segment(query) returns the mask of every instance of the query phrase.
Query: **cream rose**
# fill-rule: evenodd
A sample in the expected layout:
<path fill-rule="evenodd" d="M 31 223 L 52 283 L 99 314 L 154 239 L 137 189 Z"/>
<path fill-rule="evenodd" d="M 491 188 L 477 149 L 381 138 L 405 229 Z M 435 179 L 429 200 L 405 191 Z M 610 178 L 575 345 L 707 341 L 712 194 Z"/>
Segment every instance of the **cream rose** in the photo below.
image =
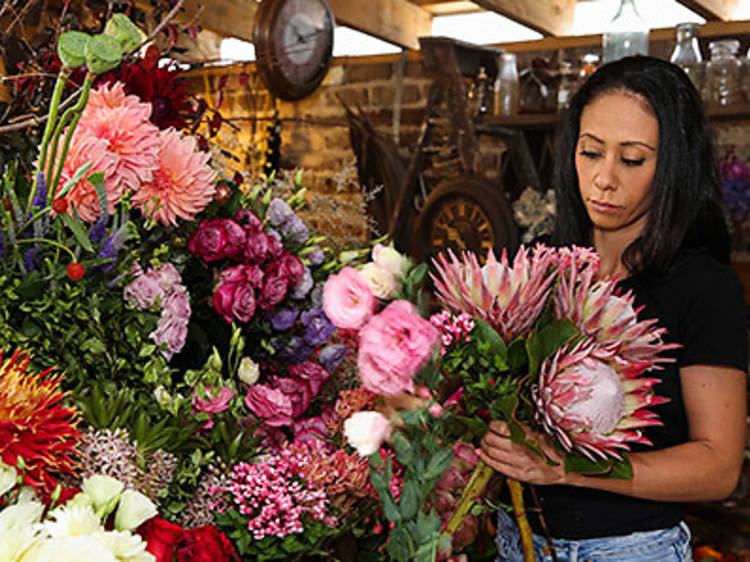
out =
<path fill-rule="evenodd" d="M 372 260 L 380 267 L 388 271 L 398 278 L 403 277 L 408 269 L 409 265 L 409 259 L 401 254 L 392 247 L 380 244 L 376 244 L 372 251 Z"/>
<path fill-rule="evenodd" d="M 382 299 L 390 299 L 398 292 L 400 285 L 395 275 L 380 266 L 374 262 L 369 262 L 363 266 L 360 271 L 363 277 L 376 297 Z"/>
<path fill-rule="evenodd" d="M 360 456 L 368 456 L 378 450 L 383 441 L 387 438 L 391 431 L 391 427 L 387 418 L 379 412 L 371 411 L 362 411 L 355 413 L 344 422 L 344 433 L 349 444 L 356 449 Z"/>

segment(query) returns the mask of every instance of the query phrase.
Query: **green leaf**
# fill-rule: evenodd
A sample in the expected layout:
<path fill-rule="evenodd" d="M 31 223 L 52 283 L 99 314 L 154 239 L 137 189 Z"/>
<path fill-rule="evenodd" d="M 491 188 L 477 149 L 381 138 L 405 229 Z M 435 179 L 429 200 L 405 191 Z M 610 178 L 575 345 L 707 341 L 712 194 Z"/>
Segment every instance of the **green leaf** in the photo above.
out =
<path fill-rule="evenodd" d="M 450 464 L 453 456 L 453 450 L 450 448 L 441 448 L 429 460 L 423 476 L 425 481 L 429 481 L 434 479 L 438 479 L 443 474 Z"/>
<path fill-rule="evenodd" d="M 489 353 L 503 358 L 507 357 L 507 348 L 502 338 L 494 328 L 490 324 L 483 320 L 478 318 L 474 319 L 475 325 L 471 335 L 472 339 L 476 339 L 479 341 L 489 343 Z"/>
<path fill-rule="evenodd" d="M 68 214 L 61 214 L 58 215 L 63 222 L 72 232 L 79 245 L 87 252 L 92 253 L 94 250 L 86 232 L 83 229 L 80 223 Z"/>
<path fill-rule="evenodd" d="M 601 459 L 593 461 L 579 454 L 567 453 L 564 458 L 564 467 L 566 472 L 574 472 L 583 473 L 590 476 L 598 476 L 622 479 L 631 479 L 633 475 L 632 466 L 627 456 L 623 456 L 623 461 L 618 461 L 612 458 Z"/>
<path fill-rule="evenodd" d="M 422 511 L 419 512 L 417 516 L 416 527 L 416 539 L 418 544 L 424 544 L 431 540 L 439 531 L 442 523 L 440 517 L 434 509 L 431 509 L 427 515 Z"/>
<path fill-rule="evenodd" d="M 553 354 L 561 347 L 580 333 L 573 323 L 567 319 L 560 319 L 552 322 L 546 325 L 537 332 L 533 332 L 526 341 L 526 346 L 529 362 L 529 367 L 528 371 L 533 380 L 537 376 L 540 365 L 545 359 Z"/>
<path fill-rule="evenodd" d="M 394 560 L 408 562 L 411 558 L 411 549 L 409 548 L 410 536 L 404 525 L 397 525 L 391 532 L 389 535 L 389 541 L 387 545 L 387 549 L 391 559 Z"/>
<path fill-rule="evenodd" d="M 616 460 L 609 475 L 609 477 L 613 478 L 631 480 L 633 477 L 633 468 L 628 456 L 621 453 L 624 459 L 620 460 Z"/>
<path fill-rule="evenodd" d="M 415 454 L 412 446 L 408 439 L 400 432 L 395 432 L 391 437 L 391 441 L 396 453 L 396 459 L 401 464 L 405 466 L 411 466 Z"/>
<path fill-rule="evenodd" d="M 524 368 L 528 362 L 526 351 L 525 342 L 523 339 L 516 339 L 509 344 L 507 355 L 509 368 L 513 371 L 524 370 Z"/>
<path fill-rule="evenodd" d="M 423 281 L 428 271 L 428 267 L 426 263 L 421 263 L 409 271 L 407 278 L 407 283 L 415 287 L 419 286 Z"/>
<path fill-rule="evenodd" d="M 93 162 L 88 162 L 78 168 L 77 168 L 70 180 L 67 181 L 63 187 L 54 197 L 61 198 L 67 195 L 72 189 L 86 174 L 91 167 Z"/>
<path fill-rule="evenodd" d="M 404 520 L 412 519 L 417 514 L 417 507 L 418 485 L 416 481 L 411 478 L 407 478 L 403 483 L 399 504 L 401 515 Z"/>
<path fill-rule="evenodd" d="M 106 190 L 104 180 L 104 174 L 101 172 L 94 172 L 88 176 L 87 180 L 95 189 L 97 195 L 101 213 L 101 216 L 107 217 L 109 213 L 108 208 L 108 204 Z"/>

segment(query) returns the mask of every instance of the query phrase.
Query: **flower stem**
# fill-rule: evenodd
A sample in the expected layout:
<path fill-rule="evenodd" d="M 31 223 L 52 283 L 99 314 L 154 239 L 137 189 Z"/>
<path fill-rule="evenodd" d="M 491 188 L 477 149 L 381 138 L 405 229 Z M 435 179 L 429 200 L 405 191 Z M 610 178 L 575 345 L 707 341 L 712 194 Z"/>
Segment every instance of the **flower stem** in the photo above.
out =
<path fill-rule="evenodd" d="M 483 493 L 490 478 L 493 474 L 493 469 L 480 459 L 477 464 L 466 487 L 464 488 L 456 510 L 447 524 L 444 533 L 453 537 L 460 526 L 464 518 L 469 512 L 477 498 Z"/>
<path fill-rule="evenodd" d="M 73 261 L 77 261 L 77 257 L 73 251 L 62 243 L 46 238 L 27 238 L 23 239 L 17 239 L 16 242 L 17 244 L 26 243 L 41 243 L 50 245 L 63 250 L 67 252 L 71 257 Z"/>
<path fill-rule="evenodd" d="M 523 497 L 523 491 L 522 484 L 518 481 L 508 477 L 507 481 L 511 496 L 512 503 L 517 523 L 520 531 L 521 541 L 525 562 L 533 562 L 536 560 L 533 546 L 532 532 L 526 514 Z"/>

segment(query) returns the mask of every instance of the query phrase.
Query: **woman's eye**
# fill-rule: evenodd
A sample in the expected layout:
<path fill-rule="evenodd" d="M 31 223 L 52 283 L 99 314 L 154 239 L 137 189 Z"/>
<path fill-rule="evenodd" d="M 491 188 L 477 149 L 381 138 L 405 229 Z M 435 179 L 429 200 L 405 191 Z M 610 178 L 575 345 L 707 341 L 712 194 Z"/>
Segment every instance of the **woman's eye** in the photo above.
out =
<path fill-rule="evenodd" d="M 599 157 L 599 153 L 594 151 L 584 150 L 582 150 L 578 153 L 582 156 L 583 156 L 587 158 L 594 159 Z"/>
<path fill-rule="evenodd" d="M 637 159 L 633 159 L 621 158 L 622 162 L 627 166 L 632 167 L 640 166 L 644 162 L 644 158 Z"/>

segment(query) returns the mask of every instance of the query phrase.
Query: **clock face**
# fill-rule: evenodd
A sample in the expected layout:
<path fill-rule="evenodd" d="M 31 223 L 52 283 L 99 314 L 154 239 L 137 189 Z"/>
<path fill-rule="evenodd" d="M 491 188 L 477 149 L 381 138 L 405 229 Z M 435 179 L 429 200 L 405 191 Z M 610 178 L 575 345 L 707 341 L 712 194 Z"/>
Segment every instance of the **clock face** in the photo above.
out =
<path fill-rule="evenodd" d="M 458 254 L 464 251 L 470 251 L 483 259 L 489 250 L 493 248 L 496 242 L 490 219 L 481 207 L 474 200 L 457 195 L 441 201 L 439 206 L 435 211 L 434 217 L 429 228 L 429 238 L 432 255 L 445 251 L 449 248 Z"/>
<path fill-rule="evenodd" d="M 283 99 L 298 99 L 310 93 L 320 84 L 326 73 L 331 62 L 333 33 L 335 25 L 333 15 L 326 0 L 265 0 L 258 9 L 255 32 L 255 44 L 259 71 L 270 90 Z"/>

